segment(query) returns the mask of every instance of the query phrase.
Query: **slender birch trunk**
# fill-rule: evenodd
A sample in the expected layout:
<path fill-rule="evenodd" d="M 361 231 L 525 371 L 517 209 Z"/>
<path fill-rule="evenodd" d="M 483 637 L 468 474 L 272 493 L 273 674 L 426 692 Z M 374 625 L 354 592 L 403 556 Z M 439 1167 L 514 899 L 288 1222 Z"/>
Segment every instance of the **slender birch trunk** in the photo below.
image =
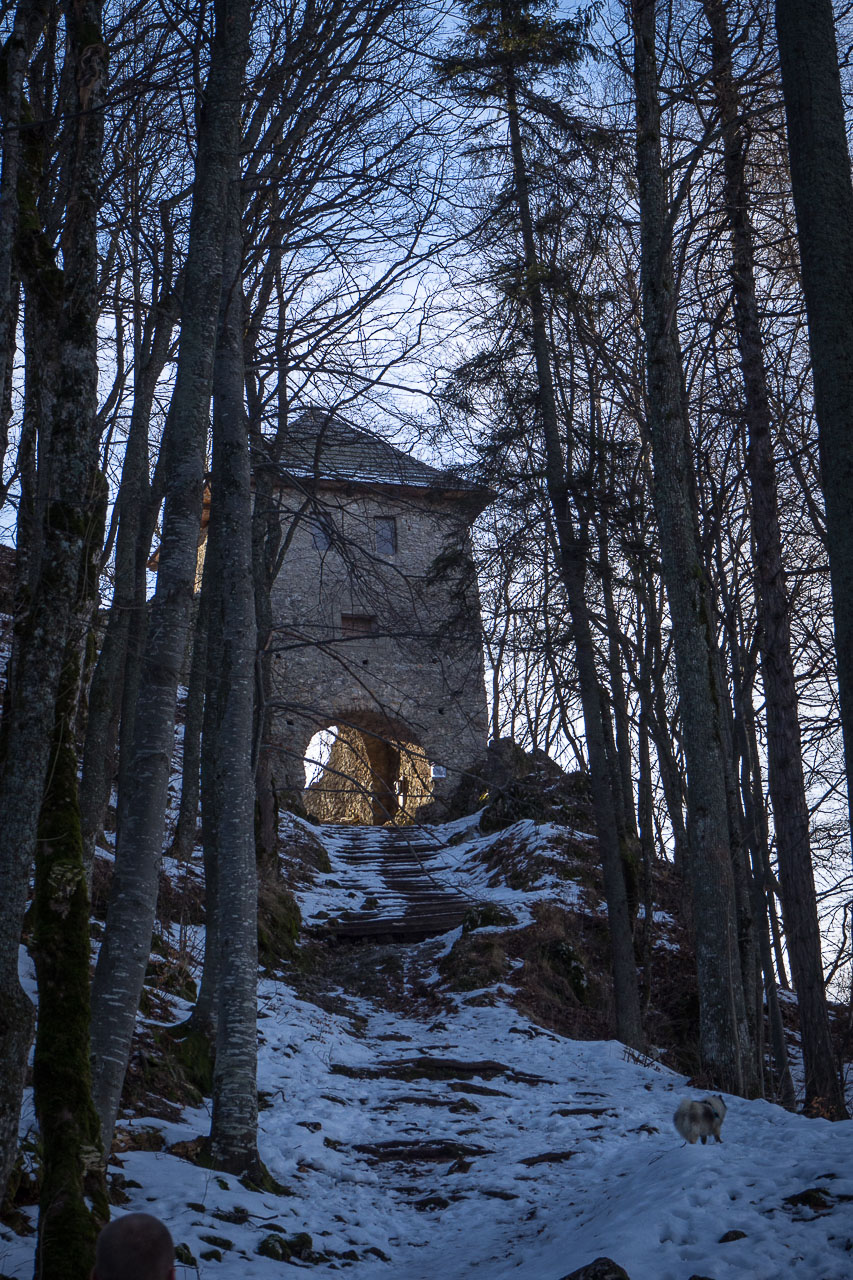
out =
<path fill-rule="evenodd" d="M 247 59 L 250 22 L 248 0 L 216 0 L 213 47 L 201 118 L 183 302 L 183 316 L 176 383 L 172 404 L 170 461 L 156 594 L 152 603 L 135 724 L 130 794 L 124 804 L 107 925 L 94 979 L 92 1043 L 94 1088 L 105 1150 L 110 1148 L 148 958 L 155 912 L 174 728 L 177 683 L 183 662 L 194 583 L 202 501 L 205 448 L 222 273 L 222 260 L 231 159 L 239 146 L 241 92 Z"/>
<path fill-rule="evenodd" d="M 700 1051 L 704 1070 L 718 1086 L 739 1093 L 751 1093 L 756 1085 L 740 959 L 726 784 L 724 704 L 728 694 L 720 685 L 710 585 L 700 549 L 680 346 L 678 342 L 671 234 L 662 163 L 654 0 L 632 0 L 637 148 L 648 413 L 654 468 L 653 498 L 659 526 L 663 572 L 672 622 L 688 778 L 688 819 L 691 881 L 700 1003 Z"/>
<path fill-rule="evenodd" d="M 755 281 L 754 244 L 746 174 L 747 139 L 733 74 L 731 41 L 724 0 L 701 0 L 712 38 L 712 84 L 720 119 L 724 151 L 725 207 L 731 236 L 734 316 L 743 378 L 748 439 L 747 464 L 751 493 L 761 665 L 767 720 L 768 779 L 773 811 L 788 949 L 799 1006 L 806 1082 L 806 1110 L 840 1119 L 847 1115 L 835 1059 L 825 996 L 820 935 L 812 861 L 794 666 L 791 653 L 790 604 L 784 572 L 773 444 L 773 426 Z"/>

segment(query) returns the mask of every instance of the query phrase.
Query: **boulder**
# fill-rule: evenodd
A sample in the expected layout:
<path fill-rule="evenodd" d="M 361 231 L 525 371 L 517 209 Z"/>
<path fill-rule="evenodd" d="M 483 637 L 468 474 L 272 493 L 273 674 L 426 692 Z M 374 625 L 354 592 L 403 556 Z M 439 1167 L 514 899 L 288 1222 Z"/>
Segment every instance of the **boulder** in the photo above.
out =
<path fill-rule="evenodd" d="M 567 825 L 589 832 L 594 831 L 588 780 L 582 773 L 567 773 L 542 750 L 527 752 L 511 739 L 500 739 L 490 744 L 481 760 L 464 775 L 449 802 L 451 816 L 463 816 L 483 807 L 480 825 L 484 833 L 501 830 L 523 819 Z"/>
<path fill-rule="evenodd" d="M 583 1266 L 563 1277 L 562 1280 L 631 1280 L 626 1271 L 618 1264 L 606 1257 L 601 1257 Z"/>

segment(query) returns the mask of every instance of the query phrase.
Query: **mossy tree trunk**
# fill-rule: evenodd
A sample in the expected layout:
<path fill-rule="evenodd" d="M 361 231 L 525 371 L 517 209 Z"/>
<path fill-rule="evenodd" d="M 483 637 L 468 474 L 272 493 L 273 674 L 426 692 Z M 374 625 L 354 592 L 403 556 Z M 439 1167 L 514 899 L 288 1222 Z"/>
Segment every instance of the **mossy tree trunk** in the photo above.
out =
<path fill-rule="evenodd" d="M 92 1102 L 90 1059 L 89 899 L 77 781 L 76 727 L 82 699 L 83 659 L 90 638 L 92 614 L 98 595 L 99 566 L 105 528 L 108 492 L 105 478 L 100 476 L 78 584 L 77 621 L 70 634 L 57 699 L 52 750 L 39 820 L 35 862 L 34 925 L 34 955 L 38 986 L 38 1023 L 33 1070 L 34 1098 L 42 1144 L 42 1157 L 36 1275 L 66 1280 L 82 1280 L 89 1275 L 97 1231 L 109 1218 L 104 1163 L 96 1111 Z"/>
<path fill-rule="evenodd" d="M 42 1158 L 36 1274 L 55 1280 L 87 1280 L 93 1264 L 96 1234 L 109 1215 L 97 1114 L 92 1103 L 89 1052 L 89 909 L 77 788 L 77 762 L 73 742 L 73 721 L 79 677 L 77 654 L 72 650 L 65 667 L 59 696 L 48 783 L 39 819 L 34 906 L 34 951 L 39 993 L 39 1010 L 33 1074 L 35 1104 L 42 1144 Z"/>
<path fill-rule="evenodd" d="M 81 574 L 99 490 L 97 392 L 98 262 L 96 224 L 100 188 L 106 55 L 98 0 L 85 0 L 65 8 L 66 62 L 61 78 L 60 131 L 67 166 L 58 257 L 53 233 L 48 237 L 40 221 L 40 197 L 45 168 L 39 129 L 26 134 L 19 176 L 18 252 L 28 312 L 28 367 L 39 370 L 37 379 L 27 375 L 27 394 L 37 390 L 37 401 L 24 409 L 37 436 L 37 508 L 31 512 L 35 549 L 23 599 L 25 606 L 15 635 L 14 678 L 4 710 L 4 753 L 0 783 L 0 986 L 3 1008 L 0 1018 L 0 1073 L 10 1106 L 0 1116 L 0 1193 L 14 1161 L 29 1016 L 17 974 L 19 940 L 38 821 L 48 770 L 60 679 L 78 603 Z"/>

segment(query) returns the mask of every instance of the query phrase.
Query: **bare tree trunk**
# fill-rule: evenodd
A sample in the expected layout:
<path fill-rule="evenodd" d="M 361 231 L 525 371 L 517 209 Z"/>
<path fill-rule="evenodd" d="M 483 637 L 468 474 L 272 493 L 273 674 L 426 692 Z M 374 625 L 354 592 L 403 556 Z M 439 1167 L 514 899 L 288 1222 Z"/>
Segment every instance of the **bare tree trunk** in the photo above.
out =
<path fill-rule="evenodd" d="M 559 545 L 561 579 L 566 591 L 576 653 L 595 818 L 602 858 L 611 947 L 616 1015 L 616 1033 L 624 1043 L 639 1047 L 644 1043 L 632 929 L 623 859 L 627 859 L 627 834 L 620 826 L 622 799 L 619 783 L 611 768 L 605 706 L 597 672 L 591 623 L 585 595 L 586 562 L 574 528 L 556 410 L 550 347 L 542 291 L 538 281 L 538 262 L 513 70 L 509 64 L 505 68 L 507 113 L 514 184 L 514 196 L 521 228 L 525 262 L 526 293 L 531 315 L 533 342 L 546 461 L 546 483 Z"/>
<path fill-rule="evenodd" d="M 213 49 L 201 120 L 185 282 L 179 360 L 171 411 L 173 417 L 164 524 L 156 592 L 152 606 L 135 724 L 131 793 L 124 806 L 107 925 L 94 979 L 92 1044 L 95 1100 L 99 1114 L 105 1151 L 110 1148 L 149 952 L 155 910 L 174 729 L 176 691 L 183 660 L 196 571 L 197 545 L 201 514 L 204 459 L 222 271 L 222 259 L 231 158 L 239 144 L 241 90 L 248 52 L 249 15 L 246 0 L 216 0 Z"/>
<path fill-rule="evenodd" d="M 806 1083 L 806 1109 L 838 1119 L 847 1115 L 838 1074 L 826 1005 L 820 937 L 812 862 L 794 667 L 791 654 L 790 607 L 783 564 L 772 434 L 772 419 L 755 283 L 754 246 L 746 176 L 746 135 L 733 76 L 731 42 L 724 0 L 702 0 L 712 37 L 713 85 L 722 128 L 725 174 L 725 204 L 732 240 L 734 312 L 745 394 L 748 437 L 747 462 L 752 500 L 752 524 L 756 550 L 756 582 L 762 675 L 766 699 L 768 778 L 773 809 L 788 948 L 799 1005 Z"/>
<path fill-rule="evenodd" d="M 750 863 L 746 844 L 744 806 L 737 773 L 737 749 L 743 738 L 743 709 L 745 701 L 745 677 L 738 622 L 738 608 L 728 584 L 721 539 L 716 536 L 713 541 L 723 619 L 723 637 L 728 649 L 732 681 L 732 697 L 725 700 L 723 717 L 723 756 L 729 820 L 729 833 L 738 923 L 738 936 L 742 976 L 750 1034 L 756 1056 L 755 1061 L 759 1076 L 764 1068 L 760 1043 L 763 1027 L 763 1007 L 761 995 L 761 967 Z M 717 649 L 716 656 L 719 688 L 726 688 L 722 655 Z"/>
<path fill-rule="evenodd" d="M 2 165 L 0 172 L 0 504 L 5 501 L 6 491 L 2 482 L 3 466 L 8 445 L 9 414 L 18 314 L 19 283 L 14 263 L 19 214 L 18 184 L 21 165 L 21 122 L 24 80 L 28 64 L 49 7 L 47 0 L 18 0 L 12 31 L 3 48 L 4 74 L 3 94 Z"/>
<path fill-rule="evenodd" d="M 275 749 L 270 746 L 271 718 L 270 708 L 273 698 L 273 624 L 272 591 L 294 528 L 293 521 L 285 537 L 275 470 L 285 444 L 291 408 L 286 390 L 288 311 L 279 295 L 274 345 L 279 369 L 276 431 L 272 438 L 262 432 L 263 399 L 258 381 L 253 377 L 247 381 L 250 450 L 255 463 L 252 521 L 252 558 L 257 636 L 254 761 L 256 805 L 256 840 L 259 879 L 269 884 L 281 879 L 278 849 L 279 804 L 274 775 Z M 257 327 L 251 324 L 247 329 L 243 364 L 248 369 L 255 359 L 258 337 Z M 276 287 L 280 295 L 282 285 L 279 278 Z"/>
<path fill-rule="evenodd" d="M 647 719 L 641 710 L 638 731 L 639 778 L 638 783 L 639 807 L 639 835 L 643 874 L 642 878 L 644 911 L 642 938 L 643 989 L 644 1006 L 647 1010 L 651 999 L 654 932 L 653 868 L 655 861 L 654 815 L 649 731 Z"/>
<path fill-rule="evenodd" d="M 119 521 L 116 543 L 114 593 L 102 646 L 91 683 L 80 789 L 80 801 L 85 863 L 90 878 L 95 842 L 102 829 L 114 775 L 114 758 L 121 708 L 123 680 L 130 636 L 144 633 L 145 566 L 153 527 L 149 478 L 149 426 L 156 385 L 165 364 L 178 309 L 173 296 L 158 304 L 154 332 L 147 360 L 138 372 L 118 499 Z"/>
<path fill-rule="evenodd" d="M 638 838 L 637 819 L 632 772 L 632 752 L 627 697 L 624 682 L 619 640 L 620 631 L 613 593 L 613 573 L 609 555 L 609 542 L 606 532 L 602 531 L 599 536 L 602 585 L 607 633 L 608 655 L 608 665 L 615 732 L 616 767 L 622 794 L 622 808 L 627 834 L 634 839 Z"/>
<path fill-rule="evenodd" d="M 189 860 L 195 845 L 198 826 L 200 783 L 201 736 L 204 713 L 204 696 L 207 666 L 207 647 L 209 624 L 209 577 L 206 554 L 203 580 L 193 632 L 192 655 L 185 713 L 183 748 L 181 795 L 178 819 L 171 847 L 171 855 L 180 861 Z M 208 590 L 203 586 L 206 578 L 208 582 Z"/>
<path fill-rule="evenodd" d="M 744 798 L 745 820 L 744 828 L 752 863 L 751 886 L 754 917 L 757 925 L 771 1046 L 775 1068 L 774 1088 L 782 1105 L 791 1110 L 795 1109 L 796 1101 L 790 1070 L 773 963 L 768 907 L 773 888 L 766 886 L 762 856 L 766 848 L 767 828 L 758 758 L 751 748 L 751 727 L 743 719 L 740 726 L 743 737 L 741 757 L 741 792 Z"/>
<path fill-rule="evenodd" d="M 672 829 L 675 869 L 682 878 L 686 878 L 689 865 L 689 844 L 684 819 L 684 788 L 668 723 L 663 675 L 664 659 L 660 652 L 661 636 L 661 613 L 656 600 L 656 585 L 646 570 L 636 565 L 634 572 L 635 590 L 642 604 L 644 639 L 639 674 L 639 693 L 642 711 L 646 718 L 649 734 L 655 746 L 661 783 Z"/>
<path fill-rule="evenodd" d="M 720 687 L 710 586 L 699 546 L 680 347 L 678 341 L 671 236 L 662 165 L 654 0 L 632 0 L 637 128 L 637 166 L 642 258 L 643 322 L 646 344 L 648 415 L 654 461 L 654 502 L 659 524 L 663 570 L 672 621 L 688 777 L 688 818 L 690 861 L 700 1005 L 700 1049 L 704 1068 L 716 1085 L 737 1093 L 751 1093 L 756 1085 L 740 962 L 725 779 L 723 704 L 727 692 Z"/>
<path fill-rule="evenodd" d="M 67 132 L 69 173 L 61 239 L 62 269 L 57 266 L 53 240 L 42 232 L 38 211 L 41 168 L 37 148 L 19 174 L 18 192 L 25 214 L 19 228 L 20 260 L 29 306 L 39 322 L 30 330 L 37 339 L 27 359 L 38 365 L 39 483 L 42 493 L 40 545 L 26 614 L 16 632 L 15 680 L 4 714 L 4 755 L 0 788 L 0 1070 L 4 1105 L 0 1111 L 0 1196 L 15 1158 L 20 1099 L 32 1014 L 17 977 L 20 934 L 40 810 L 51 751 L 57 698 L 98 488 L 97 347 L 98 283 L 96 216 L 100 182 L 106 52 L 100 32 L 101 12 L 97 0 L 87 0 L 66 10 L 68 91 L 62 127 Z"/>
<path fill-rule="evenodd" d="M 201 592 L 200 613 L 204 615 L 205 626 L 202 713 L 202 735 L 200 741 L 200 767 L 199 786 L 201 805 L 202 839 L 205 885 L 205 938 L 203 964 L 198 997 L 188 1021 L 188 1033 L 206 1039 L 211 1062 L 214 1056 L 217 1020 L 219 941 L 217 823 L 219 795 L 217 787 L 215 751 L 201 746 L 205 741 L 214 742 L 216 735 L 215 688 L 208 689 L 208 678 L 212 686 L 215 672 L 221 660 L 220 648 L 221 634 L 219 626 L 211 627 L 213 607 L 212 597 L 216 594 L 214 579 L 219 559 L 215 545 L 221 526 L 220 521 L 209 524 Z"/>
<path fill-rule="evenodd" d="M 848 804 L 853 814 L 853 530 L 850 519 L 850 495 L 853 490 L 853 437 L 849 426 L 853 420 L 853 189 L 835 32 L 832 0 L 775 0 L 776 23 L 787 124 L 789 156 L 809 332 L 833 601 L 837 669 L 848 786 Z"/>
<path fill-rule="evenodd" d="M 259 875 L 266 880 L 279 879 L 278 842 L 278 809 L 273 770 L 273 753 L 267 744 L 270 727 L 269 705 L 273 694 L 270 645 L 273 637 L 273 622 L 271 592 L 276 573 L 278 554 L 282 538 L 280 517 L 276 509 L 272 468 L 262 467 L 256 475 L 252 516 L 253 574 L 257 631 L 257 648 L 254 758 L 255 762 L 256 834 Z"/>
<path fill-rule="evenodd" d="M 128 595 L 133 622 L 125 636 L 123 675 L 119 686 L 120 702 L 118 732 L 118 753 L 116 828 L 116 842 L 118 846 L 126 809 L 134 790 L 134 773 L 136 716 L 139 703 L 148 632 L 151 624 L 151 613 L 147 595 L 147 554 L 143 546 L 147 538 L 149 546 L 153 530 L 143 532 L 140 528 L 132 587 Z"/>
<path fill-rule="evenodd" d="M 211 522 L 217 525 L 211 548 L 214 561 L 211 625 L 216 662 L 208 667 L 207 698 L 212 714 L 207 717 L 204 746 L 215 780 L 217 799 L 215 835 L 218 984 L 216 1048 L 210 1145 L 214 1166 L 260 1180 L 261 1168 L 257 1150 L 257 891 L 252 754 L 256 629 L 252 571 L 251 490 L 247 417 L 244 402 L 242 259 L 240 162 L 237 146 L 232 156 L 224 271 L 225 292 L 214 379 L 213 455 Z"/>
<path fill-rule="evenodd" d="M 57 704 L 57 717 L 49 778 L 40 815 L 34 898 L 34 951 L 39 993 L 39 1012 L 33 1071 L 34 1097 L 42 1148 L 36 1275 L 65 1280 L 89 1280 L 97 1231 L 110 1218 L 97 1117 L 92 1101 L 89 1053 L 89 909 L 77 793 L 77 761 L 73 743 L 73 720 L 79 683 L 79 643 L 70 642 Z"/>

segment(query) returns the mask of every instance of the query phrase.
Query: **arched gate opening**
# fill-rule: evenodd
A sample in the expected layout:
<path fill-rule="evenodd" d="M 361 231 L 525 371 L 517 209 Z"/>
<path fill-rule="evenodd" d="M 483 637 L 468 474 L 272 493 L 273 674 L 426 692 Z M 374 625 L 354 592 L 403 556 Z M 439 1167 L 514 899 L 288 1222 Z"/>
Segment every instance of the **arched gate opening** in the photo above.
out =
<path fill-rule="evenodd" d="M 306 809 L 321 822 L 367 825 L 402 825 L 416 821 L 419 813 L 432 798 L 433 786 L 428 756 L 406 727 L 377 716 L 361 716 L 332 724 L 315 732 L 305 753 L 305 788 L 303 799 Z"/>

